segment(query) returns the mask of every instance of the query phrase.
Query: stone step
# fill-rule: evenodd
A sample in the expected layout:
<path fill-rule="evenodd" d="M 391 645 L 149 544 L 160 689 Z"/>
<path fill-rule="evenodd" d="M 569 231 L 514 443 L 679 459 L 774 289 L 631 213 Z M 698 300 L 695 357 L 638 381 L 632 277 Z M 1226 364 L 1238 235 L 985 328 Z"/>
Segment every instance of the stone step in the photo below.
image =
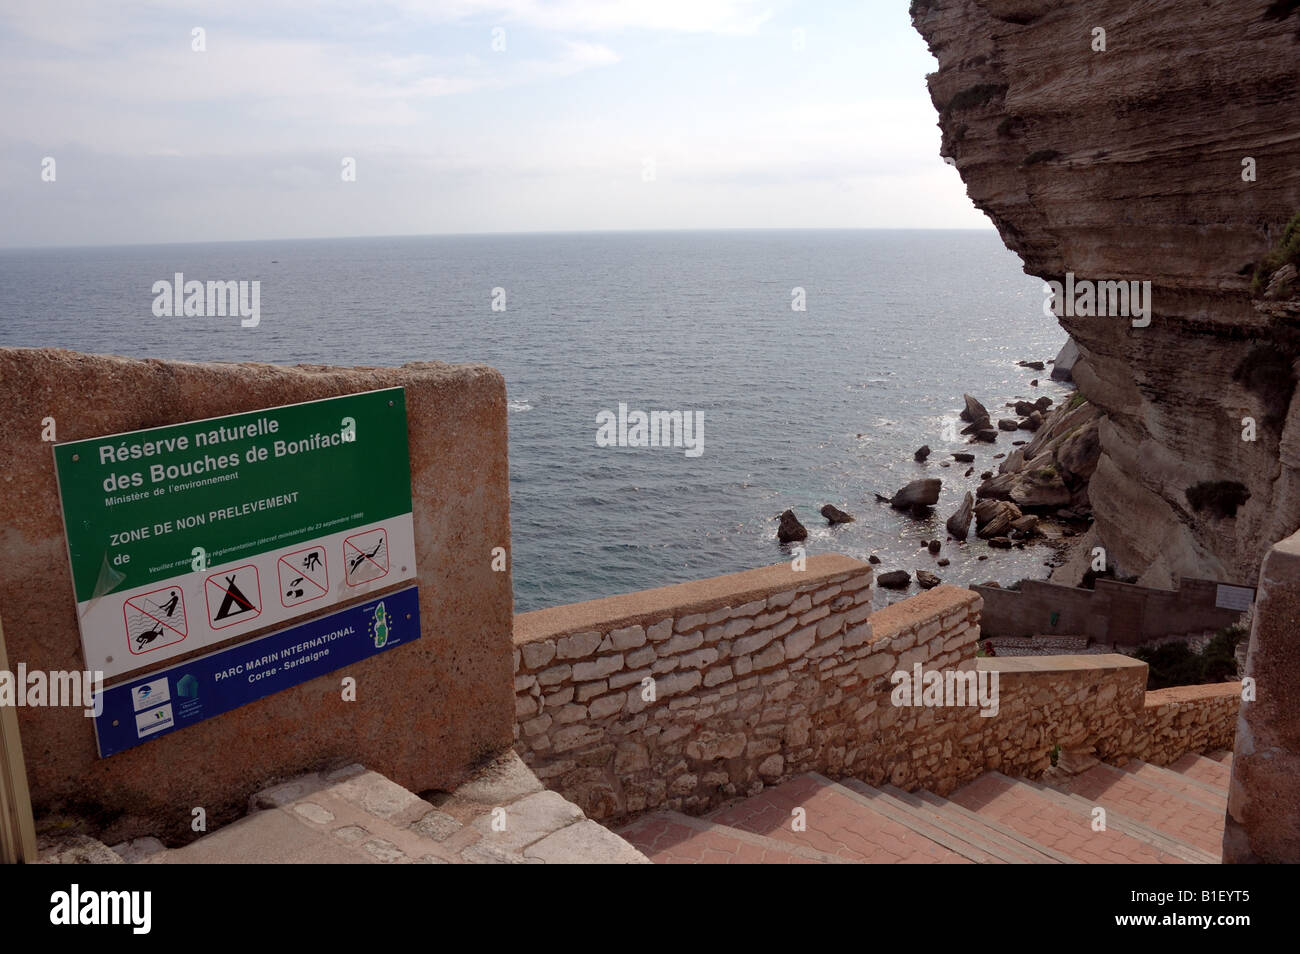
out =
<path fill-rule="evenodd" d="M 1035 841 L 1019 832 L 992 819 L 980 815 L 956 803 L 927 791 L 905 793 L 889 784 L 882 789 L 902 800 L 912 799 L 924 805 L 939 817 L 999 847 L 1005 852 L 1020 859 L 1018 863 L 1079 864 L 1078 860 Z"/>
<path fill-rule="evenodd" d="M 986 819 L 1015 830 L 1037 843 L 1083 863 L 1127 864 L 1180 863 L 1184 860 L 1178 855 L 1111 826 L 1100 832 L 1092 831 L 1090 815 L 1079 807 L 1049 797 L 1047 787 L 990 772 L 952 793 L 949 800 Z"/>
<path fill-rule="evenodd" d="M 1005 864 L 1024 863 L 1020 856 L 988 841 L 969 829 L 935 813 L 929 806 L 909 794 L 898 789 L 887 791 L 873 787 L 862 781 L 850 778 L 838 783 L 850 792 L 851 796 L 868 806 L 977 864 Z"/>
<path fill-rule="evenodd" d="M 800 845 L 785 843 L 773 838 L 673 812 L 660 812 L 643 816 L 618 831 L 619 835 L 657 864 L 840 864 L 851 863 L 837 856 Z"/>
<path fill-rule="evenodd" d="M 1218 860 L 1221 852 L 1225 815 L 1223 803 L 1216 806 L 1203 799 L 1187 795 L 1146 775 L 1140 776 L 1136 770 L 1128 771 L 1105 764 L 1099 764 L 1086 772 L 1058 782 L 1058 790 L 1081 796 L 1095 804 L 1160 831 L 1178 841 L 1195 847 Z"/>
<path fill-rule="evenodd" d="M 970 863 L 970 859 L 852 797 L 852 793 L 828 780 L 806 773 L 742 801 L 725 806 L 706 816 L 710 821 L 769 837 L 788 845 L 799 845 L 831 854 L 848 861 L 871 863 Z M 796 809 L 801 809 L 805 830 L 795 830 Z"/>
<path fill-rule="evenodd" d="M 1052 800 L 1083 817 L 1091 828 L 1096 808 L 1105 808 L 1105 821 L 1107 829 L 1123 833 L 1142 842 L 1184 863 L 1199 864 L 1216 864 L 1220 861 L 1217 856 L 1134 817 L 1121 812 L 1109 805 L 1100 805 L 1095 801 L 1039 782 L 1024 780 L 1025 784 Z"/>
<path fill-rule="evenodd" d="M 148 852 L 136 841 L 119 849 L 124 858 L 155 864 L 200 863 L 454 863 L 650 863 L 646 857 L 614 833 L 586 817 L 580 809 L 555 792 L 547 791 L 513 751 L 484 766 L 454 793 L 432 793 L 425 800 L 382 775 L 355 765 L 324 773 L 309 773 L 253 795 L 248 815 L 185 846 Z"/>
<path fill-rule="evenodd" d="M 1142 762 L 1131 762 L 1125 766 L 1119 767 L 1119 771 L 1130 772 L 1139 778 L 1144 779 L 1159 787 L 1182 794 L 1193 802 L 1201 803 L 1214 810 L 1226 811 L 1227 797 L 1227 785 L 1219 786 L 1196 778 L 1181 774 L 1168 768 Z"/>
<path fill-rule="evenodd" d="M 1211 756 L 1194 753 L 1188 753 L 1167 767 L 1178 774 L 1212 785 L 1217 791 L 1228 792 L 1231 776 L 1231 766 L 1216 759 Z"/>

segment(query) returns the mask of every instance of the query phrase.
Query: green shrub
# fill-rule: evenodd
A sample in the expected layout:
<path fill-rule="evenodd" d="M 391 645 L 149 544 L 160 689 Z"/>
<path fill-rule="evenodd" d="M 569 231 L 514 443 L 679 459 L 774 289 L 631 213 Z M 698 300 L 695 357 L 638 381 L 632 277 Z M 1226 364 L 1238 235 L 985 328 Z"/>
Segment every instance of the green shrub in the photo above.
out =
<path fill-rule="evenodd" d="M 1300 268 L 1300 213 L 1297 213 L 1286 225 L 1278 244 L 1256 268 L 1252 280 L 1252 290 L 1256 295 L 1262 292 L 1273 273 L 1286 264 L 1291 264 Z M 1286 297 L 1285 289 L 1281 297 Z"/>
<path fill-rule="evenodd" d="M 1193 651 L 1183 642 L 1167 643 L 1158 647 L 1142 646 L 1133 653 L 1134 657 L 1149 664 L 1148 689 L 1153 690 L 1177 686 L 1206 684 L 1234 679 L 1237 673 L 1235 651 L 1238 643 L 1246 634 L 1245 627 L 1234 625 L 1219 631 L 1199 653 Z"/>

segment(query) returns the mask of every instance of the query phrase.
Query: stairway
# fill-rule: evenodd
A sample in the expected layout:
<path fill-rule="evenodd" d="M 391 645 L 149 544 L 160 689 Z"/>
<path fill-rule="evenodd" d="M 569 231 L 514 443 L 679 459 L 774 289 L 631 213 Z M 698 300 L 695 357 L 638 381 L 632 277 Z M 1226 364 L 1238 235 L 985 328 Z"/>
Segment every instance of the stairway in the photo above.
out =
<path fill-rule="evenodd" d="M 947 863 L 952 864 L 1219 863 L 1232 755 L 1224 751 L 1209 755 L 1187 754 L 1166 769 L 1138 761 L 1121 767 L 1098 763 L 1075 775 L 1058 777 L 1048 784 L 988 772 L 944 798 L 925 791 L 909 793 L 889 785 L 874 787 L 855 779 L 834 780 L 810 772 L 696 818 L 671 811 L 644 815 L 618 831 L 621 836 L 656 863 L 737 864 Z"/>
<path fill-rule="evenodd" d="M 139 838 L 110 847 L 92 837 L 79 834 L 43 834 L 40 860 L 45 863 L 236 864 L 296 863 L 323 864 L 648 864 L 647 858 L 556 792 L 548 791 L 512 750 L 495 759 L 482 765 L 453 792 L 427 792 L 425 798 L 358 764 L 299 776 L 253 794 L 248 814 L 181 847 L 168 848 L 156 837 Z"/>

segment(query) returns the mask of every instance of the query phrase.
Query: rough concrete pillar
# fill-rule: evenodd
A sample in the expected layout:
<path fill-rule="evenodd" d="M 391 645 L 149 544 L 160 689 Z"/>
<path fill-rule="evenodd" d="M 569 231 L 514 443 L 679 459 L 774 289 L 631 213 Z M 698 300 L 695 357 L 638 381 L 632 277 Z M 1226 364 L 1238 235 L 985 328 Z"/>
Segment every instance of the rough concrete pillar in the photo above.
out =
<path fill-rule="evenodd" d="M 40 816 L 64 808 L 102 819 L 110 842 L 149 834 L 179 840 L 192 838 L 191 809 L 204 807 L 210 827 L 239 817 L 250 795 L 276 779 L 356 761 L 413 791 L 455 788 L 478 763 L 511 748 L 514 719 L 511 574 L 491 570 L 492 547 L 510 545 L 505 383 L 500 374 L 482 365 L 410 364 L 400 368 L 281 367 L 261 364 L 205 364 L 84 355 L 56 349 L 0 348 L 0 609 L 10 664 L 32 671 L 80 670 L 82 651 L 51 445 L 42 440 L 43 419 L 54 418 L 61 442 L 397 386 L 405 387 L 422 638 L 108 758 L 98 758 L 93 726 L 78 708 L 18 708 L 33 805 Z M 356 702 L 341 698 L 340 678 L 357 679 Z"/>
<path fill-rule="evenodd" d="M 1244 700 L 1240 710 L 1223 846 L 1224 863 L 1300 862 L 1300 532 L 1274 545 L 1262 565 L 1246 666 L 1246 676 L 1255 681 L 1255 701 Z"/>

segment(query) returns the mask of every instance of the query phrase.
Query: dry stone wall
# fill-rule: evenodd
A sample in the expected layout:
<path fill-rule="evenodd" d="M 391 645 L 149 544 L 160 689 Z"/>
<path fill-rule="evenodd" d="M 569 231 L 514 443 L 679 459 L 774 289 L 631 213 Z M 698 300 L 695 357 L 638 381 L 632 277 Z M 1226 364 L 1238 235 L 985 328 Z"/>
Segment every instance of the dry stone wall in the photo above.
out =
<path fill-rule="evenodd" d="M 1145 692 L 1146 664 L 1122 655 L 976 659 L 982 599 L 972 591 L 945 585 L 871 613 L 871 567 L 841 555 L 811 557 L 803 573 L 784 565 L 515 616 L 516 749 L 543 782 L 578 803 L 590 817 L 613 822 L 656 808 L 698 813 L 807 771 L 946 794 L 989 769 L 1033 777 L 1049 769 L 1056 746 L 1121 764 L 1133 757 L 1168 765 L 1184 753 L 1231 745 L 1239 684 Z M 982 715 L 978 705 L 915 706 L 894 704 L 895 672 L 914 673 L 918 663 L 924 671 L 954 670 L 997 683 L 997 714 Z"/>
<path fill-rule="evenodd" d="M 1146 693 L 1147 665 L 1121 653 L 1034 657 L 1002 657 L 978 660 L 980 668 L 999 672 L 999 713 L 983 733 L 984 768 L 1016 776 L 1035 777 L 1051 766 L 1053 750 L 1069 755 L 1086 755 L 1120 766 L 1132 758 L 1167 766 L 1189 751 L 1202 752 L 1231 748 L 1242 686 L 1238 682 L 1174 688 Z"/>
<path fill-rule="evenodd" d="M 1142 722 L 1136 735 L 1132 754 L 1134 758 L 1161 766 L 1173 763 L 1186 753 L 1228 750 L 1233 748 L 1241 704 L 1242 685 L 1239 681 L 1220 684 L 1168 688 L 1146 693 Z"/>
<path fill-rule="evenodd" d="M 908 602 L 923 604 L 890 630 L 890 647 L 881 647 L 871 624 L 871 567 L 844 556 L 811 557 L 802 573 L 784 565 L 516 617 L 516 680 L 517 750 L 539 777 L 599 819 L 619 818 L 659 806 L 696 812 L 802 772 L 859 773 L 880 762 L 880 751 L 899 745 L 872 714 L 888 699 L 888 674 L 898 665 L 952 666 L 974 656 L 979 598 L 967 591 L 945 586 Z M 941 752 L 936 749 L 925 761 L 938 771 Z"/>

